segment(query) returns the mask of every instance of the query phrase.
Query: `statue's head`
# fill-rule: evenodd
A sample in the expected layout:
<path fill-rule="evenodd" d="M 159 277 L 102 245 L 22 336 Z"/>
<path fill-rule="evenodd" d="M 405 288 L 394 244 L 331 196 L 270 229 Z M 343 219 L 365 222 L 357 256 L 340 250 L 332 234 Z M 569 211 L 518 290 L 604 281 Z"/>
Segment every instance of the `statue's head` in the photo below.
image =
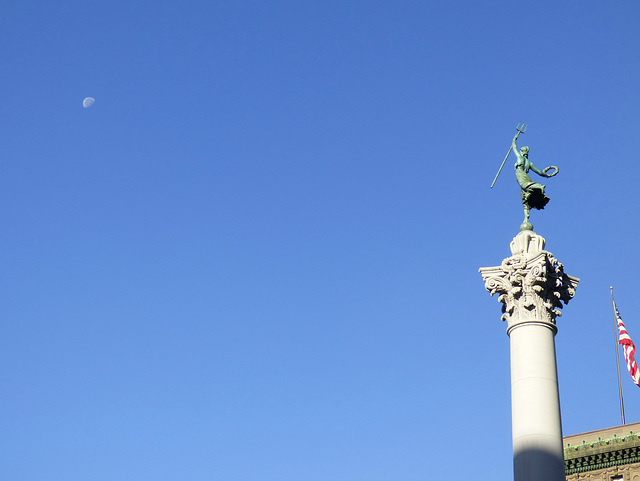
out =
<path fill-rule="evenodd" d="M 523 156 L 528 157 L 529 149 L 529 147 L 528 146 L 524 146 L 520 148 L 520 151 Z"/>

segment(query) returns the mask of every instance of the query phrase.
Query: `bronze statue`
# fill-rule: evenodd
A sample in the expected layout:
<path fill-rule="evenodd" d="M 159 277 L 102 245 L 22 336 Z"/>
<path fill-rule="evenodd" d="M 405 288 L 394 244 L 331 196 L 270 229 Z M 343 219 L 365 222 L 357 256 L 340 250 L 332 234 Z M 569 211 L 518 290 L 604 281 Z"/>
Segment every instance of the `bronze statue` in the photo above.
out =
<path fill-rule="evenodd" d="M 525 132 L 526 128 L 524 124 L 517 125 L 517 133 L 513 139 L 512 144 L 491 186 L 493 186 L 512 149 L 517 157 L 517 161 L 514 166 L 516 179 L 521 189 L 521 196 L 524 209 L 525 218 L 520 228 L 521 231 L 528 230 L 533 230 L 533 226 L 529 221 L 530 209 L 543 209 L 549 201 L 549 197 L 545 193 L 545 185 L 532 181 L 528 174 L 530 170 L 543 177 L 549 178 L 556 175 L 559 170 L 557 166 L 549 166 L 542 170 L 538 169 L 529 159 L 529 147 L 525 146 L 518 150 L 516 141 L 520 134 Z M 553 172 L 549 173 L 552 168 Z"/>
<path fill-rule="evenodd" d="M 516 140 L 518 136 L 519 132 L 517 133 L 512 142 L 512 148 L 518 159 L 514 166 L 515 170 L 516 179 L 520 186 L 521 190 L 521 194 L 525 217 L 523 224 L 531 225 L 529 222 L 529 213 L 532 208 L 539 209 L 543 209 L 550 200 L 544 191 L 546 186 L 532 181 L 528 174 L 530 169 L 542 177 L 550 178 L 558 173 L 558 167 L 554 166 L 550 166 L 541 171 L 529 159 L 529 147 L 525 146 L 518 151 L 516 144 Z M 547 172 L 552 169 L 556 169 L 551 173 Z"/>

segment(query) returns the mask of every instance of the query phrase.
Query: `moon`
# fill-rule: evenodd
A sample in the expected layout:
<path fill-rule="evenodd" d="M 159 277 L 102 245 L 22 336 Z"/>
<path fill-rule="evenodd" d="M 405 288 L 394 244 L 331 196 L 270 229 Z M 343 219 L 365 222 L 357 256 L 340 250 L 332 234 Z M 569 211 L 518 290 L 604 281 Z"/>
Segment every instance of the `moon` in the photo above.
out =
<path fill-rule="evenodd" d="M 95 102 L 95 99 L 92 97 L 88 97 L 83 100 L 83 106 L 84 108 L 88 108 L 92 106 Z"/>

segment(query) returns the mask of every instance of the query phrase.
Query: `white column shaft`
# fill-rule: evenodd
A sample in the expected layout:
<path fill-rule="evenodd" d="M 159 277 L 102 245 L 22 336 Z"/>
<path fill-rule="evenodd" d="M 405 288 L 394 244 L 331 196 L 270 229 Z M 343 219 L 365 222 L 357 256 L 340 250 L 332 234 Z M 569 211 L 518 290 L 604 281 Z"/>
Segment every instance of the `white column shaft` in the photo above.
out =
<path fill-rule="evenodd" d="M 532 320 L 514 323 L 508 330 L 510 338 L 511 356 L 512 421 L 514 460 L 514 481 L 565 481 L 563 445 L 554 338 L 556 330 L 555 326 L 545 322 Z"/>

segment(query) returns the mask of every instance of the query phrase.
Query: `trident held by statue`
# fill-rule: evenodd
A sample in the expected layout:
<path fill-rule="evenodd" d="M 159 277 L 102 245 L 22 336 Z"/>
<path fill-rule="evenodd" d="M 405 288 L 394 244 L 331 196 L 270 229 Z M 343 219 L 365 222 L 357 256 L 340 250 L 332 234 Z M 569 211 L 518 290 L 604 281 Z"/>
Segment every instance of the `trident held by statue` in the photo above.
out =
<path fill-rule="evenodd" d="M 510 154 L 513 148 L 513 144 L 512 144 L 507 153 L 492 183 L 490 188 L 492 188 L 494 185 L 504 166 L 506 161 Z M 518 124 L 516 128 L 517 129 L 517 133 L 514 140 L 518 138 L 521 133 L 525 133 L 527 126 L 523 122 L 519 124 Z"/>

